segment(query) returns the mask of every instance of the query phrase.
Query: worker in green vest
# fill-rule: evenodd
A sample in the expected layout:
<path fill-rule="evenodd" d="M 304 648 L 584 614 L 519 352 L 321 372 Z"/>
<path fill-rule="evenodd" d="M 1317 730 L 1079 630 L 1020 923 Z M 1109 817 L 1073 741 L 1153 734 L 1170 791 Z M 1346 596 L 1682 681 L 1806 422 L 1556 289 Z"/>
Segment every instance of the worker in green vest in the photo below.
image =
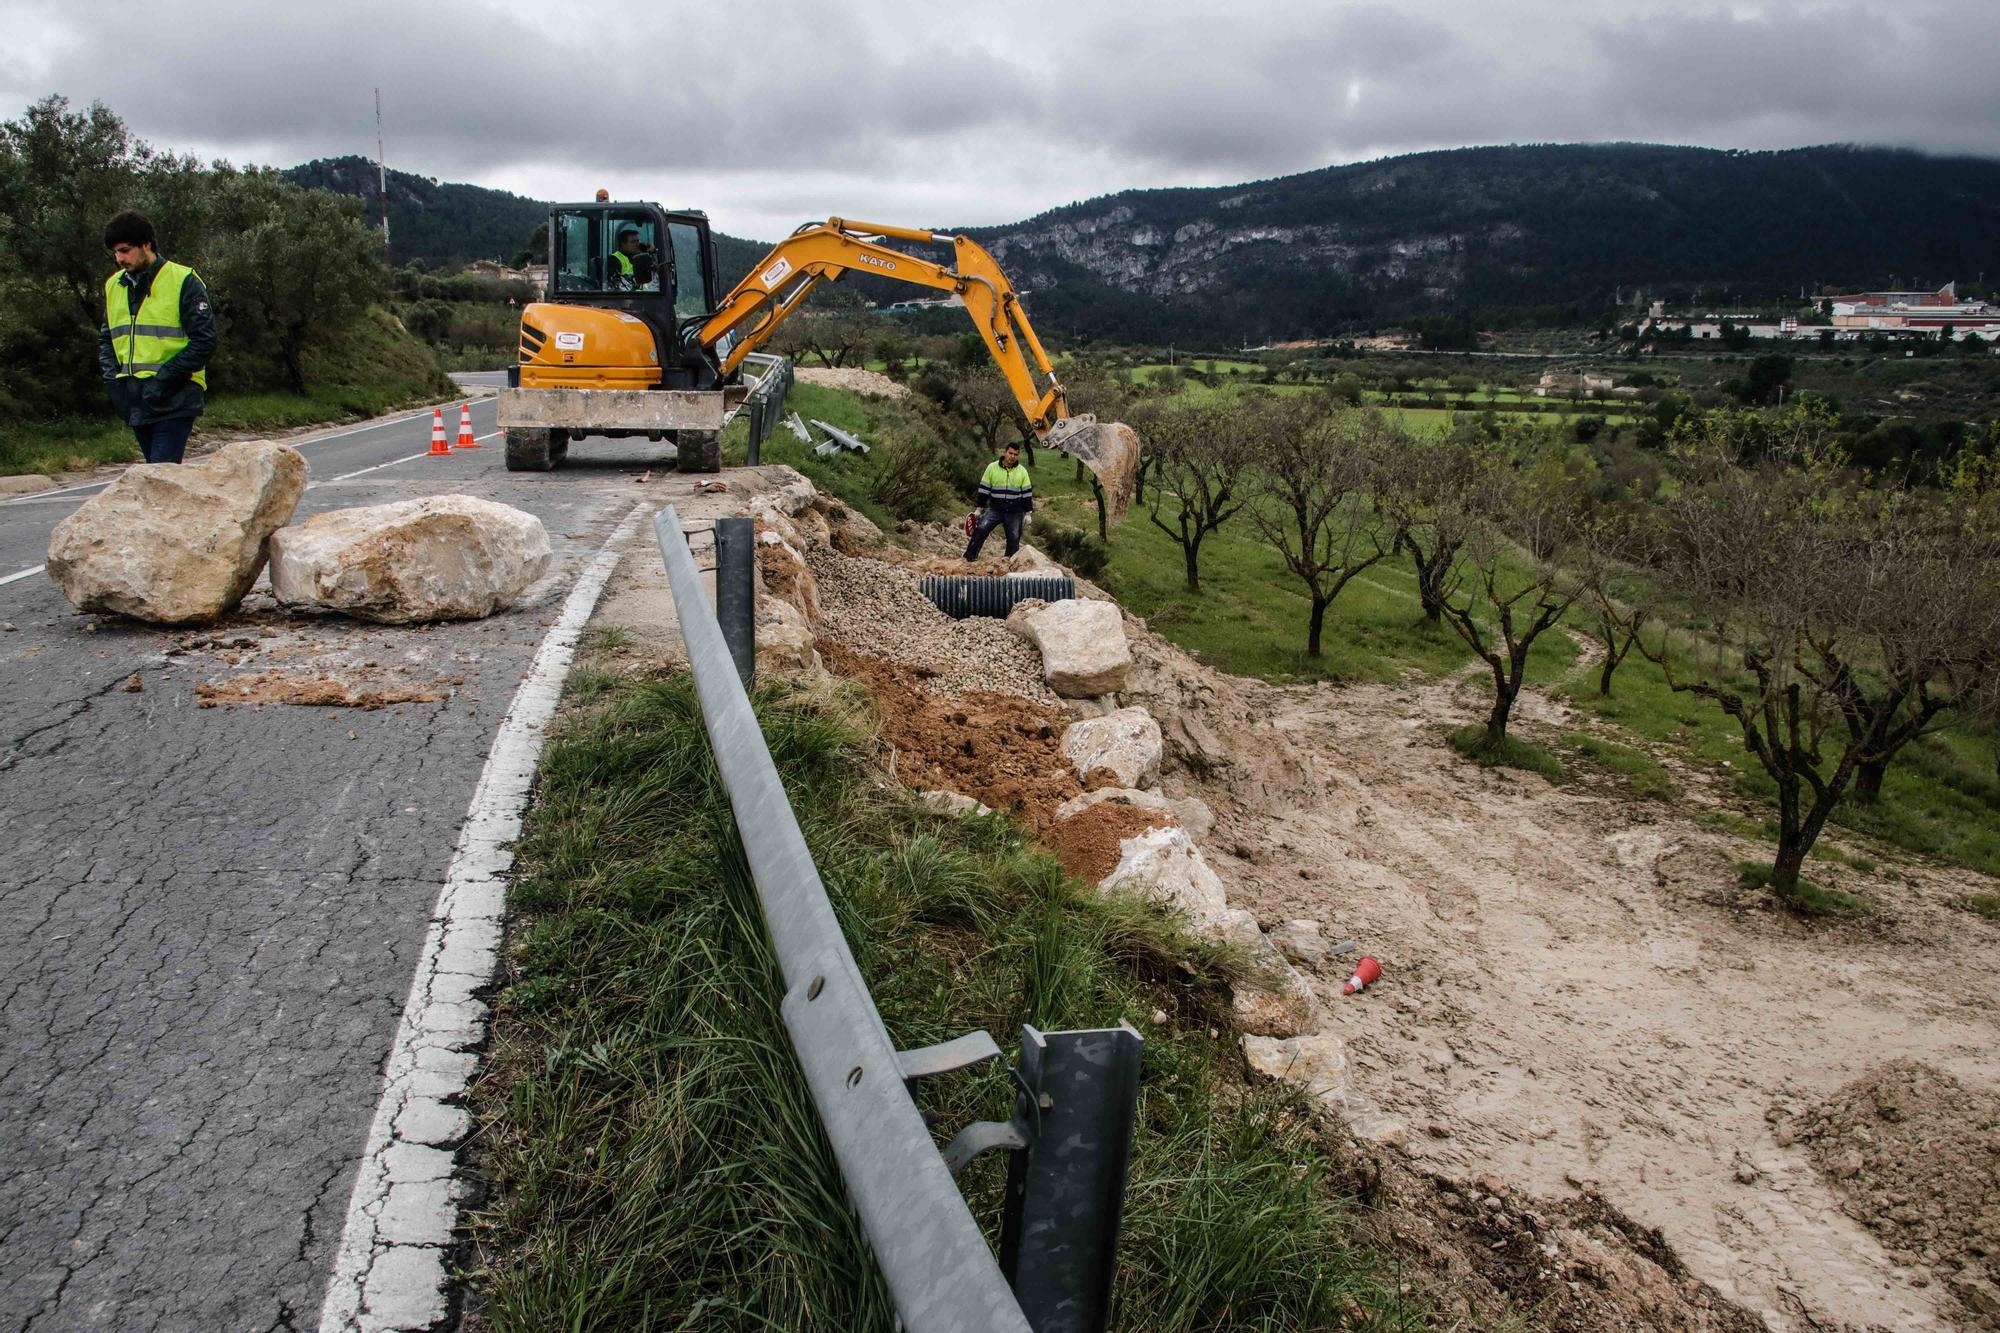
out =
<path fill-rule="evenodd" d="M 614 290 L 656 289 L 653 284 L 656 273 L 656 257 L 649 246 L 643 243 L 637 229 L 626 228 L 617 233 L 616 247 L 610 254 L 610 288 Z"/>
<path fill-rule="evenodd" d="M 133 430 L 146 463 L 181 463 L 195 419 L 203 412 L 207 366 L 216 346 L 216 322 L 205 286 L 192 269 L 157 255 L 154 227 L 143 213 L 125 210 L 110 219 L 102 240 L 119 269 L 105 281 L 103 315 L 98 344 L 100 368 L 114 409 Z"/>
<path fill-rule="evenodd" d="M 1019 463 L 1020 451 L 1018 445 L 1009 444 L 1003 451 L 1001 461 L 988 463 L 980 480 L 978 494 L 983 510 L 971 532 L 964 558 L 968 562 L 976 559 L 985 539 L 995 526 L 1003 527 L 1005 535 L 1005 554 L 1011 557 L 1019 550 L 1024 516 L 1033 509 L 1032 479 L 1028 469 Z"/>

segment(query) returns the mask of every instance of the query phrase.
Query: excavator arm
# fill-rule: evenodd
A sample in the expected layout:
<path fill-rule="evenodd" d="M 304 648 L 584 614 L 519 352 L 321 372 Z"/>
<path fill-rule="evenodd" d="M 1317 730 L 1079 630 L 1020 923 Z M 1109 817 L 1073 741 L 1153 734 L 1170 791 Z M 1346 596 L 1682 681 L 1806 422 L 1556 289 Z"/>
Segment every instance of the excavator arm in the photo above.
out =
<path fill-rule="evenodd" d="M 1032 430 L 1049 446 L 1092 461 L 1095 420 L 1088 416 L 1071 417 L 1064 390 L 1011 285 L 988 252 L 967 237 L 839 219 L 806 225 L 775 246 L 689 335 L 726 375 L 735 371 L 750 353 L 767 341 L 817 284 L 858 271 L 958 295 L 1006 380 Z M 954 247 L 954 262 L 950 267 L 907 254 L 882 243 L 886 239 Z M 733 334 L 726 353 L 716 351 Z"/>

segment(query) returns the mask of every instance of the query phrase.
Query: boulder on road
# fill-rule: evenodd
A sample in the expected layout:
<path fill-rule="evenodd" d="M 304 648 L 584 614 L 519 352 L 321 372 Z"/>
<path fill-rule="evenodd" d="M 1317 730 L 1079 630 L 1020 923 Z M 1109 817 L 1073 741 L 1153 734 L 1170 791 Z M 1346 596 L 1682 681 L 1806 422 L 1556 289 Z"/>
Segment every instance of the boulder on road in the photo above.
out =
<path fill-rule="evenodd" d="M 1060 744 L 1064 755 L 1075 767 L 1080 779 L 1088 783 L 1096 771 L 1103 769 L 1114 775 L 1117 787 L 1140 788 L 1157 777 L 1163 751 L 1161 730 L 1146 709 L 1126 708 L 1074 723 L 1065 730 Z"/>
<path fill-rule="evenodd" d="M 1069 599 L 1045 605 L 1008 620 L 1008 627 L 1034 644 L 1042 654 L 1045 680 L 1056 693 L 1067 697 L 1092 697 L 1122 690 L 1133 665 L 1119 607 L 1113 602 Z"/>
<path fill-rule="evenodd" d="M 297 450 L 267 441 L 238 441 L 196 464 L 136 464 L 54 527 L 48 551 L 47 571 L 70 602 L 82 611 L 113 613 L 160 624 L 200 624 L 214 621 L 236 607 L 266 564 L 268 538 L 290 518 L 305 488 L 309 468 Z"/>
<path fill-rule="evenodd" d="M 551 545 L 538 517 L 506 505 L 461 494 L 327 512 L 274 534 L 270 545 L 273 594 L 286 605 L 316 606 L 384 624 L 485 617 L 506 605 L 545 573 L 551 561 Z"/>

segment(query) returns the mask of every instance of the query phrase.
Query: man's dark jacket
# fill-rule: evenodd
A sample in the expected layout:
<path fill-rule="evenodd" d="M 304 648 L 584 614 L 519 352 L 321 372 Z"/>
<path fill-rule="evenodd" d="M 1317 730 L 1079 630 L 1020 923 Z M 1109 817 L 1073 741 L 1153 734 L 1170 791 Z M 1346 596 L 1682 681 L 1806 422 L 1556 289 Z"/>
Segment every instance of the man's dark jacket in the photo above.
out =
<path fill-rule="evenodd" d="M 201 415 L 204 404 L 203 389 L 190 378 L 196 371 L 205 369 L 215 350 L 217 339 L 214 315 L 206 289 L 199 277 L 190 272 L 180 291 L 180 323 L 189 342 L 153 376 L 146 378 L 118 376 L 118 361 L 107 326 L 101 323 L 98 347 L 100 366 L 114 410 L 132 427 Z M 157 257 L 153 264 L 136 275 L 121 272 L 117 279 L 126 289 L 130 309 L 136 312 L 165 260 Z"/>

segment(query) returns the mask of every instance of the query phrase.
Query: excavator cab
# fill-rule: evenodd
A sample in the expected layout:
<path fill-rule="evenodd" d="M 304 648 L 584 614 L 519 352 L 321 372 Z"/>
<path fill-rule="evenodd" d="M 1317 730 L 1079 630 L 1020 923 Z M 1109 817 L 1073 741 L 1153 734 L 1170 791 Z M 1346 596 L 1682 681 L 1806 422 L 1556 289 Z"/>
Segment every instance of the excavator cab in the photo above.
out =
<path fill-rule="evenodd" d="M 711 359 L 689 350 L 680 333 L 684 325 L 707 317 L 718 294 L 714 245 L 705 213 L 665 210 L 651 203 L 604 202 L 558 205 L 550 212 L 547 299 L 524 309 L 515 386 L 524 388 L 709 389 L 721 384 Z"/>

